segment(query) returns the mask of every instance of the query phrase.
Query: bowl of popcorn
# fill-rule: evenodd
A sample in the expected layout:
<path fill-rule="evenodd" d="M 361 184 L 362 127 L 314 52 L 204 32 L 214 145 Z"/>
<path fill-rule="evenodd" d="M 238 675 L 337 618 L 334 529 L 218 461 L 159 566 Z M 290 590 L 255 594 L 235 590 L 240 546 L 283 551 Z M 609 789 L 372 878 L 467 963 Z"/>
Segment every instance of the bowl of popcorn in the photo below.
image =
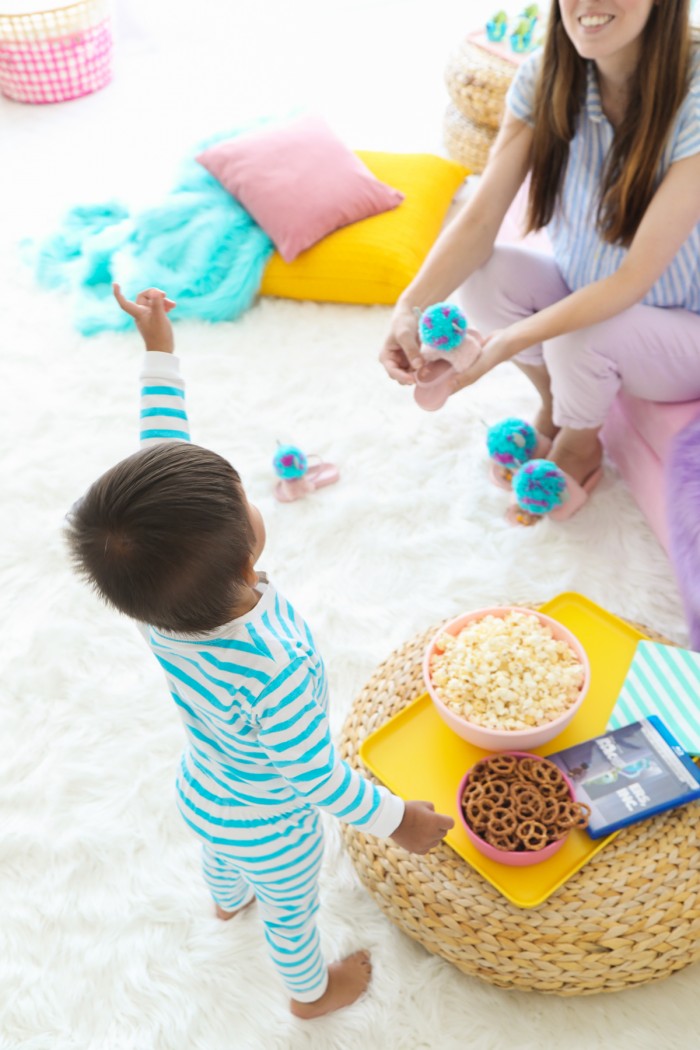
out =
<path fill-rule="evenodd" d="M 586 652 L 574 634 L 559 622 L 538 611 L 513 605 L 478 610 L 463 614 L 440 628 L 427 647 L 423 665 L 424 681 L 437 713 L 455 733 L 472 744 L 489 751 L 536 748 L 556 737 L 572 720 L 583 702 L 589 687 L 590 667 Z"/>
<path fill-rule="evenodd" d="M 459 785 L 457 800 L 458 813 L 466 834 L 476 849 L 489 859 L 512 866 L 527 866 L 547 860 L 562 847 L 572 829 L 586 827 L 590 813 L 589 806 L 576 801 L 572 783 L 553 761 L 526 752 L 512 751 L 487 756 L 469 769 Z"/>

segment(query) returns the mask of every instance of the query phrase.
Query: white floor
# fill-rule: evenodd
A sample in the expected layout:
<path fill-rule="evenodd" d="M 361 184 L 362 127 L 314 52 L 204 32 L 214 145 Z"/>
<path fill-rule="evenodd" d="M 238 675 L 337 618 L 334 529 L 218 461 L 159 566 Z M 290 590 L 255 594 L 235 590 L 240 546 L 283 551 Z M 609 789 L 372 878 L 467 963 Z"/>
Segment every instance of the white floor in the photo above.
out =
<path fill-rule="evenodd" d="M 203 1 L 187 4 L 120 0 L 114 84 L 92 97 L 59 106 L 31 107 L 0 100 L 0 348 L 4 396 L 0 434 L 0 592 L 5 614 L 0 642 L 2 759 L 0 774 L 0 1050 L 459 1050 L 610 1050 L 690 1050 L 694 1045 L 698 966 L 636 991 L 576 1000 L 505 992 L 461 974 L 402 935 L 381 913 L 359 882 L 330 820 L 320 925 L 329 957 L 368 945 L 376 965 L 371 990 L 351 1011 L 308 1026 L 291 1021 L 253 912 L 225 927 L 214 920 L 198 870 L 197 847 L 174 809 L 171 780 L 183 737 L 160 676 L 131 627 L 105 610 L 69 573 L 59 529 L 67 508 L 97 474 L 133 449 L 138 345 L 131 332 L 84 340 L 75 333 L 66 297 L 40 291 L 18 259 L 17 240 L 53 231 L 67 206 L 114 197 L 133 207 L 157 202 L 172 182 L 178 163 L 202 137 L 253 117 L 306 106 L 322 113 L 351 147 L 441 152 L 441 121 L 447 98 L 441 76 L 451 49 L 497 5 L 449 0 Z M 387 652 L 411 635 L 463 609 L 510 600 L 544 600 L 567 589 L 579 591 L 620 615 L 651 624 L 678 642 L 687 640 L 679 596 L 666 558 L 612 467 L 589 505 L 566 525 L 515 531 L 503 522 L 504 496 L 486 480 L 482 422 L 533 410 L 533 397 L 521 376 L 508 366 L 430 416 L 384 377 L 376 362 L 388 309 L 260 301 L 237 322 L 211 326 L 188 322 L 177 326 L 196 438 L 233 458 L 267 520 L 269 539 L 263 566 L 309 617 L 330 670 L 333 730 L 339 732 L 353 697 Z M 341 483 L 291 507 L 271 497 L 271 457 L 278 437 L 323 453 L 341 466 Z"/>

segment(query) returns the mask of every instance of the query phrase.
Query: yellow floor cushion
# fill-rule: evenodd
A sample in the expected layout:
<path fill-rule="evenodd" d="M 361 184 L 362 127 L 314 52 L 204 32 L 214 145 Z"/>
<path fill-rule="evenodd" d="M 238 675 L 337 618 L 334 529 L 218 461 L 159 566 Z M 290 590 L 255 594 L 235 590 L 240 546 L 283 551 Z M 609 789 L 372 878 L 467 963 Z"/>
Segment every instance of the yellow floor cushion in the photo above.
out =
<path fill-rule="evenodd" d="M 292 263 L 286 263 L 276 251 L 265 269 L 260 291 L 262 295 L 294 299 L 364 304 L 393 304 L 415 275 L 438 234 L 454 196 L 468 174 L 468 170 L 453 161 L 430 154 L 407 154 L 365 151 L 357 151 L 357 155 L 377 178 L 405 194 L 405 199 L 397 208 L 341 228 L 300 254 Z"/>

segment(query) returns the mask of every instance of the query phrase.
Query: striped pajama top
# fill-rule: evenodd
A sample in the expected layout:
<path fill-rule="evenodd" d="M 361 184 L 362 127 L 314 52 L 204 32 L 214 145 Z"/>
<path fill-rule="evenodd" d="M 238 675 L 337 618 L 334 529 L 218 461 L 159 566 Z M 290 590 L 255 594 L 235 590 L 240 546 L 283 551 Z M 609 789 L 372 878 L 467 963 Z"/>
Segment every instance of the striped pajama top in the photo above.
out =
<path fill-rule="evenodd" d="M 626 256 L 627 249 L 604 242 L 595 227 L 602 175 L 606 158 L 613 140 L 614 130 L 603 111 L 595 64 L 588 61 L 586 96 L 578 115 L 576 130 L 570 144 L 569 156 L 559 203 L 547 228 L 555 259 L 566 284 L 573 291 L 613 274 Z M 646 305 L 683 308 L 700 314 L 700 223 L 681 246 L 675 258 L 641 301 Z M 658 171 L 659 182 L 673 163 L 700 152 L 700 50 L 695 48 L 691 62 L 691 77 L 689 91 L 677 113 Z M 507 94 L 506 105 L 516 117 L 531 126 L 536 84 L 542 53 L 540 49 L 528 57 L 519 68 Z"/>
<path fill-rule="evenodd" d="M 207 842 L 231 847 L 265 841 L 260 829 L 296 812 L 302 804 L 311 804 L 380 837 L 392 834 L 403 818 L 404 802 L 385 788 L 373 785 L 336 756 L 327 716 L 328 693 L 325 669 L 306 622 L 263 576 L 259 603 L 249 613 L 200 636 L 172 634 L 142 625 L 142 632 L 163 671 L 183 722 L 187 740 L 177 780 L 178 805 L 186 822 Z M 177 358 L 170 354 L 147 352 L 141 376 L 141 446 L 165 440 L 190 440 L 183 383 Z"/>

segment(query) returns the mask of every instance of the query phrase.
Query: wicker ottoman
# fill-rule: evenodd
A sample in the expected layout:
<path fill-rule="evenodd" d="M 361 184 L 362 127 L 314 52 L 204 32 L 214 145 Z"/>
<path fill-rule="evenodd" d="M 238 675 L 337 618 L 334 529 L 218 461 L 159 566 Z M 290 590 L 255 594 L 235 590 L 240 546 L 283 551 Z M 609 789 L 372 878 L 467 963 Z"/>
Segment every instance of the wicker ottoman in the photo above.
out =
<path fill-rule="evenodd" d="M 410 854 L 386 840 L 368 836 L 347 825 L 342 825 L 346 845 L 360 878 L 386 915 L 411 937 L 467 973 L 504 988 L 519 988 L 569 996 L 614 991 L 660 979 L 700 959 L 700 802 L 625 830 L 545 902 L 534 909 L 521 909 L 513 905 L 445 844 L 423 856 Z M 394 652 L 376 671 L 354 703 L 343 730 L 341 745 L 343 757 L 366 774 L 358 755 L 361 742 L 423 691 L 421 663 L 425 647 L 439 624 Z M 666 640 L 644 628 L 656 641 Z"/>
<path fill-rule="evenodd" d="M 520 58 L 505 51 L 503 56 L 494 53 L 497 49 L 481 40 L 483 32 L 476 32 L 469 35 L 450 56 L 444 72 L 445 83 L 451 100 L 445 112 L 443 123 L 443 140 L 449 156 L 479 175 L 483 170 L 503 117 L 506 93 L 516 71 Z"/>

